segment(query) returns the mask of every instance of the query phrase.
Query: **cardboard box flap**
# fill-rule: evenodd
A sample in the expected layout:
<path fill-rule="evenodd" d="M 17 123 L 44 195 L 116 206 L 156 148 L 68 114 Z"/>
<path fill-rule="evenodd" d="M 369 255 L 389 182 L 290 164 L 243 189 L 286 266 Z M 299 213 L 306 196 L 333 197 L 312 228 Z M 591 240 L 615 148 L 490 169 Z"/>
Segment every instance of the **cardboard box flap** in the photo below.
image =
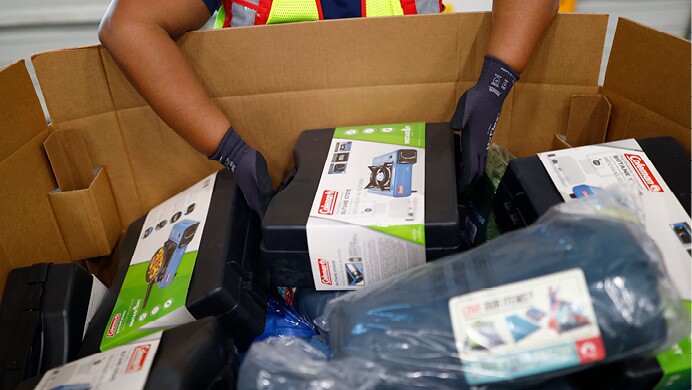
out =
<path fill-rule="evenodd" d="M 690 71 L 691 57 L 691 46 L 689 41 L 658 31 L 629 20 L 619 19 L 602 91 L 610 99 L 613 106 L 613 115 L 608 136 L 608 140 L 635 137 L 645 134 L 649 136 L 666 135 L 675 136 L 685 147 L 689 154 L 691 105 L 690 98 L 691 75 Z"/>
<path fill-rule="evenodd" d="M 44 146 L 50 162 L 59 188 L 63 191 L 72 191 L 87 188 L 90 184 L 94 176 L 91 161 L 83 138 L 78 130 L 72 129 L 68 130 L 56 130 L 44 141 Z"/>
<path fill-rule="evenodd" d="M 46 120 L 23 59 L 0 70 L 0 127 L 0 162 L 6 158 L 46 128 Z"/>
<path fill-rule="evenodd" d="M 72 259 L 84 259 L 108 255 L 115 246 L 120 236 L 122 229 L 118 212 L 106 171 L 102 168 L 97 168 L 94 173 L 92 182 L 86 188 L 70 191 L 57 190 L 48 194 L 48 197 L 69 253 Z"/>
<path fill-rule="evenodd" d="M 102 63 L 98 46 L 86 47 L 51 51 L 32 55 L 32 61 L 51 120 L 58 123 L 80 118 L 102 114 L 113 110 L 113 104 Z"/>
<path fill-rule="evenodd" d="M 102 167 L 92 168 L 92 163 L 81 131 L 75 129 L 63 130 L 54 130 L 43 144 L 59 186 L 59 188 L 47 195 L 71 258 L 82 259 L 108 255 L 115 245 L 123 228 L 118 210 L 107 173 Z"/>
<path fill-rule="evenodd" d="M 520 83 L 531 83 L 592 86 L 598 84 L 608 21 L 608 15 L 590 14 L 558 14 L 552 25 L 546 32 L 531 60 L 521 76 Z"/>
<path fill-rule="evenodd" d="M 565 141 L 573 147 L 604 143 L 605 141 L 612 106 L 606 97 L 601 95 L 573 96 L 565 136 Z"/>

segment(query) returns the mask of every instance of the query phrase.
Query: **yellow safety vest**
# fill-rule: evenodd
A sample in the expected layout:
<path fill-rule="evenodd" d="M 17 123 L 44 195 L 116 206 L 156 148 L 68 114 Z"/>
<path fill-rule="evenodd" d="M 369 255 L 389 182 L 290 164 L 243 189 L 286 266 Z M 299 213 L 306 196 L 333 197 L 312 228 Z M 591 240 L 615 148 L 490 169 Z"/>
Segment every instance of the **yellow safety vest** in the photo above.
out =
<path fill-rule="evenodd" d="M 215 28 L 228 27 L 237 27 L 268 24 L 320 20 L 324 19 L 322 12 L 321 0 L 223 0 L 216 19 Z M 442 12 L 444 8 L 441 0 L 361 0 L 361 16 L 366 17 L 417 14 L 430 14 Z"/>

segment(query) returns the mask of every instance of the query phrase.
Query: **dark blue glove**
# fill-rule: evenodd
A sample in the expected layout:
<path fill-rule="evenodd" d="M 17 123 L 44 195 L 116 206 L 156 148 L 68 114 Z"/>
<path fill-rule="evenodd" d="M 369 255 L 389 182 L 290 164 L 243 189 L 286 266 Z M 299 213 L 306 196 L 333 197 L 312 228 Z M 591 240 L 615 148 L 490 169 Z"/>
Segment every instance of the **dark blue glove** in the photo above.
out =
<path fill-rule="evenodd" d="M 487 151 L 501 111 L 503 103 L 515 82 L 519 79 L 519 75 L 507 65 L 497 58 L 487 55 L 486 54 L 482 71 L 477 84 L 462 95 L 450 123 L 452 129 L 461 131 L 461 152 L 463 167 L 458 185 L 459 192 L 464 192 L 477 180 L 483 175 L 487 157 Z"/>
<path fill-rule="evenodd" d="M 249 206 L 263 218 L 272 196 L 273 195 L 271 181 L 268 172 L 266 160 L 260 153 L 245 143 L 231 126 L 222 140 L 215 154 L 209 157 L 210 160 L 216 160 L 220 162 L 235 174 L 237 182 Z"/>

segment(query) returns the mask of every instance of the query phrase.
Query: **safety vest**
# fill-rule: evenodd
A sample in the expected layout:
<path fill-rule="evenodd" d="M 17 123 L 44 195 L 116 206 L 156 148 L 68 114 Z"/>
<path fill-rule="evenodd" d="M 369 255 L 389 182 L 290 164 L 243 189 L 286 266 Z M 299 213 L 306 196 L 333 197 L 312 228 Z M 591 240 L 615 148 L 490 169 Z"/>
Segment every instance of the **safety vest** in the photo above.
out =
<path fill-rule="evenodd" d="M 228 27 L 237 27 L 268 24 L 294 22 L 323 20 L 322 0 L 223 0 L 216 19 L 215 28 Z M 442 0 L 361 0 L 361 12 L 360 16 L 365 17 L 439 13 L 443 11 Z"/>

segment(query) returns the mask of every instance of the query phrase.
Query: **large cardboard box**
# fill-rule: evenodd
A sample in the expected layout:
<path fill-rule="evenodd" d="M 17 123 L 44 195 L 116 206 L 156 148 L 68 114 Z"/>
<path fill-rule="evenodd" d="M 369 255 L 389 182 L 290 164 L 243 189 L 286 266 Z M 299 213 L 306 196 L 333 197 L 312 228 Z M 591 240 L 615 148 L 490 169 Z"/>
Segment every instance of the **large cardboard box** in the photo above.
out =
<path fill-rule="evenodd" d="M 0 292 L 10 269 L 42 261 L 64 262 L 109 254 L 123 229 L 157 204 L 221 167 L 193 150 L 156 116 L 125 78 L 103 47 L 95 46 L 39 53 L 32 58 L 52 122 L 47 125 L 23 60 L 0 70 Z M 347 20 L 268 26 L 188 33 L 178 41 L 208 91 L 244 138 L 266 155 L 275 184 L 290 169 L 292 148 L 301 130 L 364 124 L 449 120 L 460 95 L 476 81 L 491 27 L 491 14 L 471 13 Z M 519 157 L 564 146 L 589 144 L 610 140 L 671 135 L 690 147 L 690 42 L 620 19 L 604 85 L 597 85 L 607 22 L 607 15 L 558 15 L 504 106 L 494 139 Z"/>

